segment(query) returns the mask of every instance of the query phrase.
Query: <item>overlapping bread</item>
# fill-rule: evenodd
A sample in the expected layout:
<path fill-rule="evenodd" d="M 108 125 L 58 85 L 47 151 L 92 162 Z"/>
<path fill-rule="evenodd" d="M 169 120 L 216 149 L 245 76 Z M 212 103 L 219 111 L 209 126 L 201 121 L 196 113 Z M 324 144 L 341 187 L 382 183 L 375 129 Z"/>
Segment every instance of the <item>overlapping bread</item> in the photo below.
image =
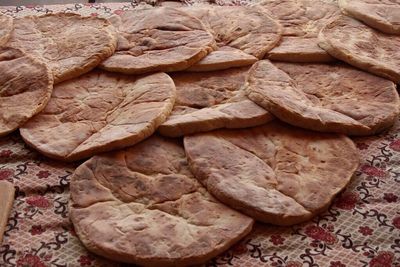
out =
<path fill-rule="evenodd" d="M 338 2 L 340 7 L 344 13 L 357 19 L 363 22 L 369 26 L 385 33 L 392 34 L 400 34 L 400 0 L 339 0 Z"/>
<path fill-rule="evenodd" d="M 185 11 L 201 20 L 204 24 L 209 32 L 214 36 L 218 46 L 218 50 L 212 52 L 204 58 L 189 68 L 189 71 L 207 71 L 227 69 L 233 67 L 239 67 L 253 64 L 258 59 L 262 59 L 266 53 L 276 46 L 280 39 L 282 30 L 281 25 L 266 12 L 258 7 L 244 6 L 223 6 L 197 5 L 197 6 L 181 8 Z"/>
<path fill-rule="evenodd" d="M 208 193 L 197 181 L 190 172 L 181 142 L 173 139 L 166 139 L 155 135 L 141 143 L 121 151 L 95 156 L 77 168 L 71 180 L 70 218 L 81 241 L 89 250 L 101 256 L 120 261 L 138 264 L 142 266 L 184 266 L 201 264 L 224 251 L 251 231 L 253 223 L 252 219 L 220 203 Z"/>
<path fill-rule="evenodd" d="M 270 12 L 274 18 L 276 18 L 283 27 L 283 30 L 281 42 L 267 54 L 267 58 L 274 60 L 294 62 L 326 62 L 335 60 L 329 54 L 318 46 L 318 34 L 325 24 L 341 13 L 339 8 L 336 3 L 320 0 L 265 0 L 260 2 L 261 8 L 264 8 Z"/>
<path fill-rule="evenodd" d="M 400 82 L 400 71 L 398 67 L 400 63 L 400 54 L 397 49 L 400 45 L 400 35 L 391 35 L 380 32 L 371 28 L 359 21 L 343 15 L 330 22 L 323 28 L 319 34 L 319 46 L 335 57 L 349 64 L 379 76 L 387 78 L 397 83 Z"/>
<path fill-rule="evenodd" d="M 198 73 L 188 72 L 177 73 L 172 75 L 177 91 L 177 97 L 174 108 L 171 114 L 168 118 L 158 129 L 160 133 L 166 136 L 175 137 L 200 132 L 208 131 L 221 128 L 242 128 L 260 125 L 272 120 L 272 115 L 267 111 L 250 100 L 245 95 L 243 88 L 249 67 L 244 67 L 240 68 L 233 68 L 225 70 Z"/>
<path fill-rule="evenodd" d="M 129 146 L 137 143 L 152 135 L 158 126 L 163 123 L 173 108 L 176 95 L 174 83 L 170 77 L 163 73 L 157 73 L 146 76 L 129 76 L 97 70 L 57 85 L 49 102 L 44 111 L 30 120 L 19 130 L 25 142 L 45 155 L 59 160 L 72 161 L 89 157 L 99 153 Z"/>
<path fill-rule="evenodd" d="M 53 76 L 51 70 L 42 62 L 38 59 L 25 53 L 18 49 L 6 47 L 0 47 L 0 136 L 5 135 L 15 130 L 21 126 L 37 113 L 44 109 L 50 98 L 53 88 Z"/>
<path fill-rule="evenodd" d="M 207 189 L 213 195 L 222 202 L 262 222 L 280 225 L 291 225 L 308 220 L 317 214 L 327 209 L 335 196 L 347 185 L 358 166 L 358 151 L 354 144 L 349 138 L 342 135 L 317 133 L 296 128 L 274 121 L 265 125 L 246 129 L 230 130 L 220 130 L 188 136 L 184 138 L 185 151 L 192 171 L 195 176 Z"/>
<path fill-rule="evenodd" d="M 139 9 L 125 12 L 120 16 L 114 16 L 111 20 L 118 32 L 118 45 L 114 55 L 102 62 L 101 67 L 107 71 L 118 72 L 129 74 L 139 74 L 149 72 L 161 71 L 166 72 L 184 70 L 203 58 L 209 53 L 215 49 L 215 41 L 212 35 L 207 31 L 205 26 L 196 18 L 179 9 L 167 7 L 159 7 L 161 8 Z"/>
<path fill-rule="evenodd" d="M 14 27 L 7 45 L 16 48 L 18 48 L 44 62 L 52 70 L 54 77 L 54 82 L 57 83 L 79 76 L 95 68 L 100 62 L 114 53 L 117 42 L 117 36 L 115 30 L 112 26 L 106 19 L 94 17 L 85 17 L 80 15 L 68 13 L 57 13 L 38 16 L 28 16 L 14 19 Z"/>
<path fill-rule="evenodd" d="M 378 133 L 393 125 L 399 114 L 399 97 L 394 83 L 388 80 L 354 68 L 348 65 L 340 63 L 328 64 L 277 63 L 275 67 L 271 62 L 264 60 L 256 63 L 250 71 L 245 89 L 249 98 L 266 109 L 280 119 L 295 126 L 322 132 L 333 132 L 354 135 L 370 135 Z"/>

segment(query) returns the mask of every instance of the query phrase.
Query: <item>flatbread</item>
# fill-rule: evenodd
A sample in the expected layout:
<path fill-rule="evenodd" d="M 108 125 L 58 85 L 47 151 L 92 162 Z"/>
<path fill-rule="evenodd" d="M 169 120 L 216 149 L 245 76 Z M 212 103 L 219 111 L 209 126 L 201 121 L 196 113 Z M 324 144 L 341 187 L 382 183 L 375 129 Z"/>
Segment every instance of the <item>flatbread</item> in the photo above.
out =
<path fill-rule="evenodd" d="M 190 172 L 182 145 L 177 140 L 165 139 L 155 135 L 141 143 L 125 150 L 91 158 L 76 170 L 71 180 L 70 218 L 81 241 L 91 252 L 114 260 L 138 264 L 142 266 L 186 266 L 204 263 L 227 249 L 250 232 L 253 223 L 252 219 L 223 205 L 206 192 Z"/>
<path fill-rule="evenodd" d="M 352 18 L 345 16 L 341 16 L 326 25 L 321 31 L 319 35 L 319 46 L 326 50 L 331 55 L 354 66 L 377 75 L 390 79 L 395 82 L 400 82 L 400 54 L 398 50 L 400 46 L 400 36 L 394 35 L 388 35 L 375 30 Z"/>
<path fill-rule="evenodd" d="M 254 63 L 259 59 L 240 50 L 241 49 L 232 48 L 228 46 L 222 46 L 217 51 L 213 51 L 204 58 L 186 70 L 187 71 L 211 71 L 227 69 L 227 68 L 240 67 L 252 65 Z"/>
<path fill-rule="evenodd" d="M 296 62 L 314 62 L 318 63 L 329 62 L 335 61 L 335 59 L 326 52 L 319 47 L 318 43 L 316 38 L 304 38 L 294 37 L 286 36 L 288 37 L 283 37 L 279 45 L 270 52 L 267 57 L 268 58 L 275 61 Z"/>
<path fill-rule="evenodd" d="M 12 48 L 2 47 L 0 49 L 0 136 L 3 136 L 15 130 L 44 108 L 50 98 L 53 87 L 53 77 L 51 71 L 45 64 L 33 57 L 29 56 L 20 50 Z"/>
<path fill-rule="evenodd" d="M 258 7 L 242 6 L 220 6 L 198 5 L 191 7 L 186 7 L 182 9 L 201 20 L 213 35 L 219 48 L 220 52 L 213 52 L 202 60 L 192 66 L 190 71 L 203 71 L 220 70 L 235 67 L 250 65 L 258 59 L 262 59 L 267 52 L 277 45 L 281 36 L 281 26 L 265 12 Z M 221 59 L 225 59 L 225 63 L 221 63 Z M 230 46 L 231 50 L 225 48 Z M 249 56 L 253 56 L 251 61 Z M 222 52 L 224 54 L 219 56 Z"/>
<path fill-rule="evenodd" d="M 124 13 L 119 17 L 113 17 L 112 22 L 119 32 L 118 46 L 115 54 L 103 62 L 100 66 L 105 70 L 130 74 L 135 74 L 158 71 L 177 71 L 186 69 L 215 49 L 215 41 L 211 34 L 207 32 L 205 27 L 199 20 L 176 8 L 161 7 L 159 8 L 145 9 L 128 11 Z"/>
<path fill-rule="evenodd" d="M 39 58 L 49 66 L 53 73 L 55 83 L 76 77 L 88 72 L 99 64 L 100 62 L 114 53 L 117 41 L 116 31 L 106 19 L 94 17 L 84 17 L 80 15 L 67 13 L 58 13 L 56 14 L 48 14 L 41 16 L 28 16 L 14 19 L 14 30 L 11 35 L 8 45 L 12 47 L 18 48 L 33 56 Z"/>
<path fill-rule="evenodd" d="M 176 73 L 172 73 L 171 77 L 174 81 L 177 91 L 177 98 L 174 106 L 186 106 L 194 108 L 200 108 L 211 107 L 211 106 L 228 102 L 238 94 L 245 83 L 246 78 L 248 73 L 249 67 L 243 67 L 241 68 L 233 68 L 225 70 L 211 72 L 197 73 L 184 72 Z"/>
<path fill-rule="evenodd" d="M 179 1 L 156 1 L 156 5 L 159 5 L 165 7 L 173 7 L 175 8 L 185 6 L 187 5 L 183 2 Z M 153 0 L 149 0 L 151 1 Z"/>
<path fill-rule="evenodd" d="M 186 72 L 171 74 L 177 89 L 177 99 L 172 114 L 158 129 L 161 134 L 166 136 L 175 137 L 193 133 L 212 130 L 222 128 L 242 128 L 260 125 L 272 120 L 272 115 L 265 110 L 248 99 L 241 88 L 244 84 L 249 67 L 243 67 L 211 72 L 197 73 Z"/>
<path fill-rule="evenodd" d="M 89 157 L 101 152 L 121 148 L 135 144 L 150 136 L 166 118 L 172 110 L 176 95 L 174 83 L 169 76 L 163 73 L 158 73 L 141 77 L 133 77 L 99 71 L 93 71 L 80 77 L 67 81 L 56 86 L 50 101 L 43 112 L 34 117 L 19 130 L 26 143 L 45 155 L 59 160 L 72 161 Z"/>
<path fill-rule="evenodd" d="M 222 128 L 245 128 L 260 125 L 272 120 L 274 118 L 271 114 L 248 99 L 245 99 L 241 101 L 216 105 L 212 107 L 200 109 L 188 108 L 183 108 L 179 107 L 174 110 L 167 120 L 157 129 L 162 135 L 172 137 L 177 137 L 199 132 L 204 132 Z"/>
<path fill-rule="evenodd" d="M 400 1 L 398 0 L 339 0 L 339 5 L 343 12 L 357 19 L 362 21 L 371 27 L 388 34 L 400 34 Z"/>
<path fill-rule="evenodd" d="M 282 120 L 296 126 L 317 131 L 342 133 L 352 135 L 369 135 L 378 133 L 391 126 L 398 119 L 400 101 L 394 83 L 390 81 L 343 64 L 314 64 L 278 63 L 277 68 L 268 61 L 257 62 L 249 72 L 246 90 L 249 98 Z"/>
<path fill-rule="evenodd" d="M 13 29 L 13 18 L 5 15 L 0 14 L 0 46 L 2 46 L 9 40 L 11 33 Z"/>
<path fill-rule="evenodd" d="M 318 47 L 318 34 L 322 27 L 330 20 L 340 14 L 340 10 L 337 4 L 331 3 L 327 1 L 317 0 L 264 0 L 259 4 L 270 12 L 273 17 L 277 19 L 283 27 L 283 32 L 280 45 L 269 51 L 266 57 L 272 60 L 295 62 L 322 62 L 335 61 L 332 57 L 322 49 Z"/>
<path fill-rule="evenodd" d="M 328 208 L 333 199 L 349 182 L 358 165 L 359 158 L 357 150 L 353 142 L 347 137 L 340 135 L 318 133 L 288 126 L 278 122 L 271 122 L 265 125 L 252 128 L 235 130 L 220 130 L 188 136 L 184 137 L 184 146 L 191 170 L 195 176 L 207 189 L 213 195 L 222 202 L 262 222 L 280 225 L 291 225 L 305 221 Z"/>

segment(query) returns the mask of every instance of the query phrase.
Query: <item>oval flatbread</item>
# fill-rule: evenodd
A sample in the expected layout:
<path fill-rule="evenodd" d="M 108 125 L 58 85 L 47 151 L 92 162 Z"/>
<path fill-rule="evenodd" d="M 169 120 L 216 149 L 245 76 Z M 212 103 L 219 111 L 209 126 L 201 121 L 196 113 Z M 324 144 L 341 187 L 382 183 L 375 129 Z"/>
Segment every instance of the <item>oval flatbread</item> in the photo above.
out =
<path fill-rule="evenodd" d="M 319 46 L 326 50 L 330 54 L 335 57 L 352 65 L 364 70 L 389 79 L 395 82 L 400 82 L 400 54 L 398 50 L 400 46 L 400 36 L 394 35 L 390 35 L 379 32 L 352 18 L 345 16 L 341 16 L 326 25 L 321 31 L 319 35 Z"/>
<path fill-rule="evenodd" d="M 215 49 L 215 41 L 211 34 L 207 32 L 204 25 L 197 19 L 178 9 L 165 7 L 160 8 L 142 9 L 134 10 L 123 13 L 120 17 L 113 17 L 112 22 L 118 31 L 119 35 L 118 46 L 115 54 L 100 64 L 102 69 L 114 72 L 120 72 L 130 74 L 134 74 L 157 71 L 177 71 L 186 69 Z"/>
<path fill-rule="evenodd" d="M 375 134 L 391 126 L 398 119 L 400 102 L 394 83 L 389 80 L 358 70 L 350 66 L 342 64 L 313 64 L 279 63 L 275 66 L 265 59 L 255 64 L 249 73 L 246 90 L 249 98 L 282 120 L 296 126 L 317 131 L 342 133 L 352 135 L 368 135 Z"/>
<path fill-rule="evenodd" d="M 265 12 L 258 7 L 242 6 L 215 6 L 197 5 L 197 6 L 182 8 L 191 15 L 196 17 L 201 20 L 214 37 L 219 48 L 217 51 L 212 52 L 203 59 L 191 67 L 189 71 L 205 71 L 218 70 L 249 65 L 264 57 L 265 53 L 275 47 L 279 41 L 281 36 L 281 26 Z M 225 63 L 221 63 L 224 59 Z"/>
<path fill-rule="evenodd" d="M 13 29 L 13 18 L 6 15 L 4 15 L 0 14 L 0 46 L 3 46 L 9 39 L 11 35 L 11 33 Z"/>
<path fill-rule="evenodd" d="M 141 141 L 151 135 L 166 118 L 172 110 L 176 95 L 174 83 L 169 76 L 163 73 L 158 73 L 142 77 L 132 77 L 100 71 L 93 71 L 82 76 L 57 85 L 49 102 L 43 112 L 34 117 L 19 130 L 25 142 L 47 156 L 66 161 L 71 161 L 89 157 L 98 153 L 132 145 Z"/>
<path fill-rule="evenodd" d="M 371 27 L 383 32 L 390 34 L 400 34 L 400 0 L 339 0 L 339 5 L 343 12 L 363 22 Z"/>
<path fill-rule="evenodd" d="M 177 140 L 165 139 L 155 135 L 141 143 L 125 150 L 94 157 L 77 168 L 71 180 L 70 218 L 81 241 L 93 253 L 115 260 L 138 264 L 142 266 L 184 266 L 200 264 L 223 252 L 250 232 L 253 224 L 252 219 L 222 204 L 207 193 L 190 172 L 182 145 Z"/>
<path fill-rule="evenodd" d="M 220 130 L 188 136 L 184 137 L 184 146 L 191 170 L 195 176 L 207 189 L 213 195 L 222 202 L 262 222 L 280 225 L 291 225 L 305 221 L 328 208 L 336 194 L 342 190 L 349 182 L 358 165 L 358 154 L 354 143 L 347 137 L 334 134 L 323 134 L 283 125 L 277 122 L 271 122 L 266 125 L 252 128 L 235 130 Z"/>
<path fill-rule="evenodd" d="M 257 61 L 257 58 L 242 51 L 240 49 L 232 48 L 228 46 L 223 46 L 212 52 L 186 70 L 187 71 L 209 71 L 222 70 L 235 67 L 241 67 L 251 65 Z"/>
<path fill-rule="evenodd" d="M 196 73 L 187 72 L 175 73 L 171 75 L 176 86 L 177 92 L 177 97 L 174 108 L 170 116 L 158 129 L 161 134 L 166 136 L 175 137 L 193 133 L 212 130 L 222 128 L 245 128 L 260 125 L 272 120 L 272 115 L 264 109 L 251 101 L 246 97 L 242 89 L 249 67 L 242 67 L 210 72 Z"/>
<path fill-rule="evenodd" d="M 9 40 L 8 45 L 22 50 L 29 54 L 39 58 L 49 66 L 53 73 L 55 83 L 76 77 L 89 71 L 98 65 L 101 61 L 110 56 L 114 53 L 117 42 L 117 38 L 115 30 L 107 20 L 95 17 L 84 17 L 80 15 L 67 13 L 60 13 L 56 14 L 48 14 L 41 16 L 28 16 L 14 19 L 14 29 Z"/>
<path fill-rule="evenodd" d="M 0 51 L 0 136 L 5 135 L 15 130 L 44 108 L 50 98 L 53 87 L 53 77 L 51 72 L 45 64 L 17 49 L 2 47 Z"/>
<path fill-rule="evenodd" d="M 264 0 L 259 4 L 269 11 L 279 22 L 283 27 L 283 32 L 281 42 L 278 46 L 269 51 L 266 57 L 272 60 L 286 61 L 291 62 L 326 62 L 335 60 L 330 55 L 318 46 L 318 33 L 327 22 L 340 14 L 340 10 L 336 4 L 320 0 Z"/>
<path fill-rule="evenodd" d="M 184 2 L 178 1 L 161 1 L 156 3 L 156 5 L 162 6 L 165 7 L 169 7 L 178 8 L 183 6 L 187 6 L 186 5 Z"/>

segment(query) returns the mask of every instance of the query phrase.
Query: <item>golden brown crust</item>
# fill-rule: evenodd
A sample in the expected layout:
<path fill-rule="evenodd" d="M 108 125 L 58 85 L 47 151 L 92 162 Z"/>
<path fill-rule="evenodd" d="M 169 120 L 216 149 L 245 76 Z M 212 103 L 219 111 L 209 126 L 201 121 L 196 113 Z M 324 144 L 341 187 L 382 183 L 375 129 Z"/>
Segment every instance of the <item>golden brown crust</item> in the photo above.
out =
<path fill-rule="evenodd" d="M 9 16 L 0 14 L 0 46 L 2 46 L 6 44 L 10 37 L 13 29 L 13 18 Z"/>
<path fill-rule="evenodd" d="M 220 6 L 196 5 L 198 6 L 182 8 L 191 15 L 196 17 L 202 21 L 206 27 L 213 35 L 219 47 L 227 46 L 238 49 L 259 59 L 263 58 L 266 52 L 272 49 L 279 42 L 282 32 L 281 25 L 266 12 L 258 7 L 252 6 Z"/>
<path fill-rule="evenodd" d="M 15 130 L 44 108 L 49 100 L 53 89 L 53 77 L 50 69 L 42 62 L 37 59 L 26 54 L 20 50 L 15 48 L 1 47 L 0 52 L 0 136 L 5 135 Z"/>
<path fill-rule="evenodd" d="M 317 38 L 304 38 L 292 37 L 288 36 L 282 38 L 280 44 L 272 50 L 268 52 L 267 58 L 274 61 L 297 62 L 332 62 L 336 60 L 331 56 L 324 50 L 319 47 Z"/>
<path fill-rule="evenodd" d="M 272 120 L 273 116 L 267 111 L 248 99 L 241 100 L 229 103 L 221 104 L 210 107 L 200 109 L 190 108 L 186 108 L 181 106 L 177 106 L 165 122 L 159 126 L 158 131 L 162 135 L 170 137 L 177 137 L 200 132 L 204 132 L 222 128 L 246 128 L 261 125 Z"/>
<path fill-rule="evenodd" d="M 175 105 L 178 106 L 185 106 L 195 108 L 199 108 L 210 107 L 214 105 L 230 102 L 231 99 L 236 97 L 241 91 L 241 89 L 245 83 L 247 74 L 250 67 L 244 67 L 240 68 L 234 68 L 223 70 L 208 72 L 186 72 L 172 73 L 171 76 L 177 88 L 177 97 Z"/>
<path fill-rule="evenodd" d="M 53 73 L 55 84 L 78 76 L 90 71 L 102 61 L 113 54 L 115 50 L 117 42 L 117 38 L 115 30 L 111 24 L 105 19 L 94 17 L 84 17 L 80 15 L 68 13 L 57 13 L 38 16 L 28 16 L 21 18 L 14 19 L 14 30 L 8 43 L 9 46 L 18 48 L 33 56 L 39 58 L 49 66 Z"/>
<path fill-rule="evenodd" d="M 335 57 L 347 63 L 364 70 L 389 79 L 395 82 L 400 82 L 400 71 L 398 67 L 400 63 L 400 54 L 396 49 L 400 44 L 400 36 L 394 35 L 388 35 L 377 31 L 354 19 L 346 16 L 341 16 L 326 25 L 321 31 L 319 35 L 319 46 Z"/>
<path fill-rule="evenodd" d="M 225 70 L 201 73 L 197 72 L 193 73 L 188 72 L 176 73 L 172 75 L 175 84 L 177 89 L 177 97 L 174 109 L 170 117 L 157 129 L 160 133 L 166 136 L 175 137 L 193 133 L 212 130 L 222 128 L 242 128 L 260 125 L 272 120 L 271 114 L 248 99 L 244 94 L 242 87 L 245 82 L 245 78 L 249 67 L 233 68 Z"/>
<path fill-rule="evenodd" d="M 223 6 L 197 5 L 193 7 L 185 7 L 181 9 L 202 21 L 208 30 L 214 37 L 217 43 L 219 49 L 206 56 L 204 59 L 194 65 L 191 70 L 202 71 L 220 70 L 240 66 L 251 65 L 251 56 L 260 59 L 279 42 L 281 35 L 281 27 L 278 22 L 271 18 L 267 12 L 263 12 L 259 7 L 245 6 Z M 231 48 L 229 51 L 226 47 Z"/>
<path fill-rule="evenodd" d="M 294 62 L 322 62 L 333 61 L 333 58 L 317 45 L 318 40 L 316 39 L 321 28 L 332 18 L 340 14 L 340 10 L 336 4 L 327 1 L 317 0 L 265 0 L 259 3 L 264 8 L 268 10 L 274 18 L 276 18 L 283 27 L 282 40 L 280 44 L 269 52 L 266 57 L 270 59 Z"/>
<path fill-rule="evenodd" d="M 179 1 L 161 1 L 156 3 L 160 5 L 160 6 L 167 7 L 179 8 L 180 7 L 186 6 L 187 5 L 183 2 Z"/>
<path fill-rule="evenodd" d="M 62 83 L 56 86 L 51 99 L 43 112 L 34 117 L 19 130 L 25 142 L 47 156 L 61 160 L 70 161 L 86 158 L 98 153 L 132 145 L 150 136 L 160 124 L 164 121 L 171 111 L 176 97 L 175 87 L 170 77 L 163 72 L 141 77 L 132 77 L 100 71 L 93 71 L 85 75 Z"/>
<path fill-rule="evenodd" d="M 230 68 L 238 67 L 242 67 L 251 65 L 257 61 L 257 58 L 242 51 L 238 49 L 225 46 L 213 51 L 205 57 L 190 67 L 185 71 L 211 71 L 222 70 Z"/>
<path fill-rule="evenodd" d="M 349 15 L 357 19 L 362 21 L 369 26 L 385 33 L 392 34 L 400 35 L 400 1 L 398 0 L 390 1 L 392 0 L 339 0 L 338 2 L 340 7 L 344 13 Z"/>
<path fill-rule="evenodd" d="M 215 200 L 196 180 L 190 172 L 182 145 L 179 141 L 159 137 L 155 135 L 141 143 L 125 150 L 94 157 L 76 169 L 71 181 L 70 217 L 77 233 L 84 245 L 91 251 L 104 257 L 145 266 L 185 266 L 203 263 L 227 249 L 250 232 L 253 224 L 252 219 L 233 210 Z"/>
<path fill-rule="evenodd" d="M 390 127 L 398 117 L 400 101 L 394 83 L 390 81 L 356 69 L 344 64 L 312 64 L 276 63 L 277 67 L 265 60 L 256 63 L 250 70 L 246 87 L 246 92 L 249 98 L 282 120 L 295 126 L 325 132 L 334 132 L 355 135 L 369 135 L 378 133 Z"/>
<path fill-rule="evenodd" d="M 138 74 L 147 72 L 162 71 L 169 72 L 182 70 L 186 69 L 215 49 L 215 41 L 211 34 L 207 32 L 203 24 L 197 19 L 178 9 L 165 7 L 158 8 L 133 10 L 125 13 L 111 21 L 116 28 L 119 35 L 118 46 L 114 55 L 102 62 L 100 67 L 109 71 L 130 74 Z"/>
<path fill-rule="evenodd" d="M 349 182 L 358 165 L 358 152 L 353 142 L 348 137 L 332 134 L 323 134 L 294 128 L 277 122 L 271 122 L 263 126 L 238 130 L 221 130 L 184 137 L 185 150 L 192 171 L 198 180 L 206 187 L 208 191 L 221 201 L 230 206 L 254 218 L 263 222 L 281 225 L 291 225 L 305 221 L 328 208 L 332 200 Z"/>

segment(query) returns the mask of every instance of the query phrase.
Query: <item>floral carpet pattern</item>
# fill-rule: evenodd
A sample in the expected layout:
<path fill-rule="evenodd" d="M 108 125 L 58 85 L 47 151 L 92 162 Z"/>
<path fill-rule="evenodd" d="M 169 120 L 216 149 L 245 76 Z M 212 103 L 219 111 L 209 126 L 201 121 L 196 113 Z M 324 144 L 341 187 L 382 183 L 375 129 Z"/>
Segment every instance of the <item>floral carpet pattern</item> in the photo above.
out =
<path fill-rule="evenodd" d="M 248 267 L 255 266 L 294 267 L 306 266 L 349 267 L 358 266 L 381 267 L 400 267 L 400 120 L 389 132 L 377 136 L 354 139 L 361 154 L 361 163 L 349 187 L 336 198 L 329 210 L 309 222 L 291 227 L 277 227 L 257 223 L 252 233 L 225 253 L 207 263 L 206 267 L 223 266 L 233 266 Z M 17 132 L 6 137 L 0 138 L 0 180 L 7 180 L 13 183 L 17 189 L 15 202 L 7 226 L 3 244 L 0 248 L 0 267 L 16 266 L 21 267 L 101 267 L 134 266 L 109 261 L 88 252 L 79 241 L 68 218 L 69 182 L 74 169 L 80 163 L 66 164 L 50 160 L 33 151 L 24 144 Z M 148 5 L 134 1 L 130 3 L 90 4 L 78 4 L 51 6 L 34 6 L 0 7 L 0 12 L 16 17 L 33 14 L 37 15 L 52 12 L 73 12 L 94 16 L 108 16 Z M 232 5 L 247 4 L 246 0 L 216 0 L 213 4 L 224 5 Z M 200 0 L 190 1 L 185 4 L 194 4 Z M 160 3 L 147 1 L 150 4 L 157 5 Z"/>

